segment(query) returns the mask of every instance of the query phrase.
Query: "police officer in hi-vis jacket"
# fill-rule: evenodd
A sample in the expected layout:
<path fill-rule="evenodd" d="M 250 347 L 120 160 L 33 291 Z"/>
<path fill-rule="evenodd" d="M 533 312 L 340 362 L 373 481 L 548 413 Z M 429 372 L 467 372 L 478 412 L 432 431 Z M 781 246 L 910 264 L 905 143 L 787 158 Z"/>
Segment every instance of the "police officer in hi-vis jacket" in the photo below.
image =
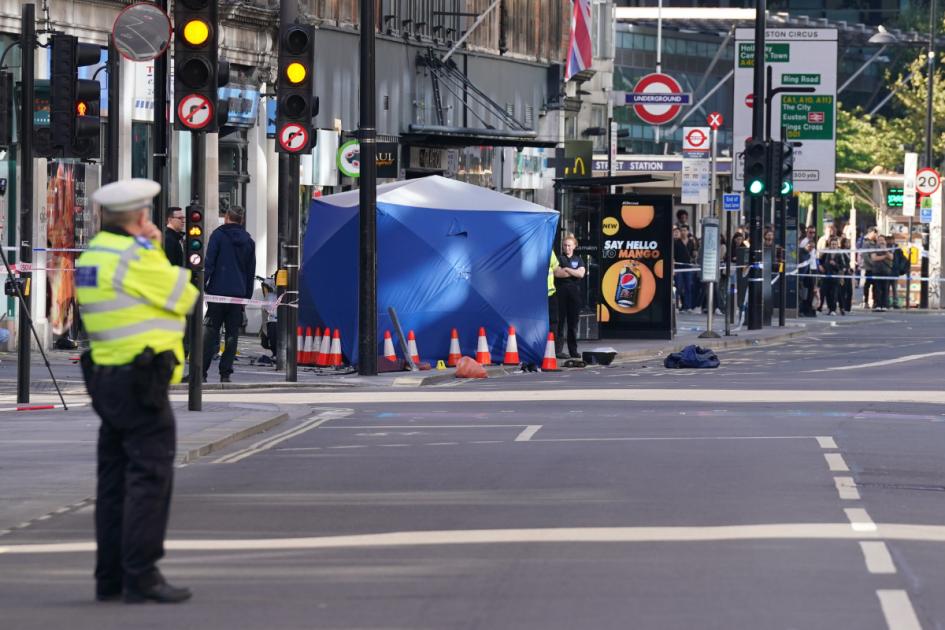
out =
<path fill-rule="evenodd" d="M 95 572 L 97 600 L 107 601 L 123 599 L 128 603 L 151 601 L 171 603 L 189 600 L 191 591 L 167 584 L 156 565 L 163 554 L 171 493 L 176 440 L 175 419 L 167 396 L 170 383 L 179 382 L 182 374 L 184 323 L 199 293 L 191 283 L 189 270 L 171 265 L 161 247 L 161 230 L 149 220 L 153 200 L 161 185 L 146 179 L 128 179 L 102 186 L 91 197 L 101 210 L 101 229 L 75 264 L 76 294 L 83 323 L 90 341 L 90 350 L 81 355 L 83 372 L 92 404 L 101 420 L 97 451 L 97 499 L 95 513 L 97 552 Z"/>

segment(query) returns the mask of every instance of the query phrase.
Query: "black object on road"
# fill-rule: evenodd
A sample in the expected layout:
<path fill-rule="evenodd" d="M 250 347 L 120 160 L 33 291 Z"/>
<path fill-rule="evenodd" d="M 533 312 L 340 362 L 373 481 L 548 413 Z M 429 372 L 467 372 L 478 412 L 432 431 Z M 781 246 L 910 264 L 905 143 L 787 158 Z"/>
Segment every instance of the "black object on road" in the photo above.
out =
<path fill-rule="evenodd" d="M 693 345 L 687 345 L 681 352 L 669 354 L 664 361 L 665 368 L 716 368 L 720 366 L 720 361 L 717 356 L 712 350 Z"/>

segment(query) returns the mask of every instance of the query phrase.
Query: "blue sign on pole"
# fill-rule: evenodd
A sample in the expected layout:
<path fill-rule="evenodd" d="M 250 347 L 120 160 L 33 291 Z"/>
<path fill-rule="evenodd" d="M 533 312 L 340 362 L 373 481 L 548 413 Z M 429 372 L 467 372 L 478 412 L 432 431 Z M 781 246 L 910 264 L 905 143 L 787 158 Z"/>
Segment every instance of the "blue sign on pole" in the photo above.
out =
<path fill-rule="evenodd" d="M 724 211 L 732 211 L 736 212 L 741 210 L 741 194 L 723 194 L 723 207 Z"/>
<path fill-rule="evenodd" d="M 932 208 L 920 208 L 920 222 L 924 224 L 929 224 L 932 220 Z"/>

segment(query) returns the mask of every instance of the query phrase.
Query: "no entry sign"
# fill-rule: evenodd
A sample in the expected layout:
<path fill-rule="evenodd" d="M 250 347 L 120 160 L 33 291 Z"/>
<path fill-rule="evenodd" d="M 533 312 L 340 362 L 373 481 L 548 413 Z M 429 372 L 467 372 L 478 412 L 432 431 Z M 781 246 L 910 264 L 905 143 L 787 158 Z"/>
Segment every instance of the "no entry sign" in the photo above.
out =
<path fill-rule="evenodd" d="M 724 124 L 724 120 L 723 116 L 718 112 L 711 112 L 707 117 L 707 123 L 712 130 L 717 130 Z"/>
<path fill-rule="evenodd" d="M 635 86 L 633 92 L 626 95 L 626 103 L 633 105 L 635 113 L 643 121 L 652 125 L 660 125 L 669 122 L 675 118 L 681 110 L 681 106 L 690 104 L 691 94 L 683 92 L 678 82 L 671 76 L 660 73 L 651 73 L 641 78 Z"/>

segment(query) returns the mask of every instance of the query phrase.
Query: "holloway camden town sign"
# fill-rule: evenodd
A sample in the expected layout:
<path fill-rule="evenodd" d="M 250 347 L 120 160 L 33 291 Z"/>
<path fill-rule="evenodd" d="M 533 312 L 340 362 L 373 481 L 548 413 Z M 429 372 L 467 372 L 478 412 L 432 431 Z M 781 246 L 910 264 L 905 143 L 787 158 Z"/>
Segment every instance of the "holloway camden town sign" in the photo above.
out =
<path fill-rule="evenodd" d="M 837 29 L 797 28 L 766 28 L 764 60 L 772 73 L 772 88 L 793 87 L 814 88 L 812 93 L 783 93 L 774 97 L 771 104 L 771 133 L 773 140 L 789 140 L 795 146 L 794 177 L 795 190 L 801 192 L 833 192 L 835 188 L 836 152 Z M 754 29 L 740 27 L 736 32 L 736 46 L 733 109 L 733 153 L 740 154 L 745 145 L 745 140 L 752 135 L 752 124 L 754 61 Z M 744 190 L 743 159 L 735 160 L 735 172 L 731 187 L 738 191 Z M 786 138 L 781 138 L 782 127 L 785 131 Z"/>
<path fill-rule="evenodd" d="M 632 93 L 627 93 L 625 97 L 626 104 L 633 105 L 634 111 L 641 120 L 652 125 L 661 125 L 671 121 L 681 112 L 681 106 L 691 104 L 691 94 L 683 92 L 678 82 L 671 76 L 661 73 L 651 73 L 641 78 L 636 84 Z"/>

